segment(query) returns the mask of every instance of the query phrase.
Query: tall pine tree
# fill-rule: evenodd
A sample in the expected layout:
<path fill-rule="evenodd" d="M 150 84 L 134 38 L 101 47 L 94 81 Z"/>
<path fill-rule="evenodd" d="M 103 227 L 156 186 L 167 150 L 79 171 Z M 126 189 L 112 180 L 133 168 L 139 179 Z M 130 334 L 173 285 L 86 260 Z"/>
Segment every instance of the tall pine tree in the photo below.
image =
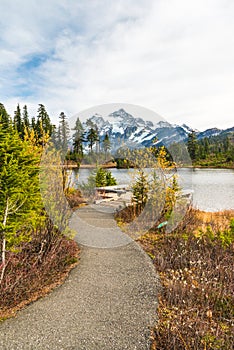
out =
<path fill-rule="evenodd" d="M 2 126 L 2 128 L 6 129 L 10 126 L 12 121 L 11 120 L 11 119 L 6 110 L 3 104 L 1 102 L 0 104 L 0 123 Z"/>
<path fill-rule="evenodd" d="M 187 148 L 188 146 L 188 151 L 190 155 L 192 161 L 195 161 L 197 157 L 198 147 L 197 143 L 197 139 L 195 131 L 193 131 L 188 135 Z"/>
<path fill-rule="evenodd" d="M 111 143 L 108 135 L 106 132 L 103 142 L 103 148 L 105 155 L 105 160 L 107 160 L 107 154 L 111 147 Z"/>
<path fill-rule="evenodd" d="M 14 117 L 13 122 L 15 130 L 17 130 L 19 135 L 21 138 L 22 140 L 23 138 L 23 130 L 24 128 L 21 115 L 21 110 L 19 105 L 18 103 L 16 111 L 14 113 Z"/>
<path fill-rule="evenodd" d="M 59 129 L 60 147 L 62 150 L 62 152 L 65 156 L 68 150 L 68 143 L 70 132 L 69 125 L 67 119 L 67 117 L 64 112 L 61 112 L 59 118 Z"/>
<path fill-rule="evenodd" d="M 88 131 L 87 136 L 88 145 L 92 154 L 93 151 L 93 147 L 96 142 L 98 139 L 98 137 L 97 132 L 95 128 L 91 127 Z"/>
<path fill-rule="evenodd" d="M 46 110 L 44 105 L 43 104 L 39 104 L 37 119 L 35 123 L 35 130 L 39 144 L 45 145 L 49 138 L 51 136 L 54 129 L 54 127 Z"/>
<path fill-rule="evenodd" d="M 22 116 L 23 130 L 23 136 L 29 132 L 30 126 L 29 117 L 27 107 L 27 105 L 24 105 L 23 110 Z"/>
<path fill-rule="evenodd" d="M 79 118 L 77 118 L 75 126 L 73 129 L 75 131 L 73 135 L 73 151 L 75 160 L 79 163 L 80 163 L 83 157 L 83 151 L 84 133 L 84 129 L 82 124 Z"/>

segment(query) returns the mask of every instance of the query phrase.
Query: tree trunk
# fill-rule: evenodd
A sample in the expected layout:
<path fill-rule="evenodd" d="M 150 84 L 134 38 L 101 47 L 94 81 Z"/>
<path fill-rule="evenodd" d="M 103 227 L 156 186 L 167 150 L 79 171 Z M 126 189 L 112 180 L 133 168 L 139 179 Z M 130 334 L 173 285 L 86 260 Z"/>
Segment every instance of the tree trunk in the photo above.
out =
<path fill-rule="evenodd" d="M 2 269 L 0 279 L 0 284 L 1 284 L 4 277 L 6 266 L 6 239 L 3 231 L 3 235 L 2 250 L 1 256 L 2 262 Z M 3 229 L 4 231 L 5 226 L 6 226 L 8 214 L 9 208 L 9 199 L 7 198 L 6 206 L 4 216 L 3 225 Z"/>

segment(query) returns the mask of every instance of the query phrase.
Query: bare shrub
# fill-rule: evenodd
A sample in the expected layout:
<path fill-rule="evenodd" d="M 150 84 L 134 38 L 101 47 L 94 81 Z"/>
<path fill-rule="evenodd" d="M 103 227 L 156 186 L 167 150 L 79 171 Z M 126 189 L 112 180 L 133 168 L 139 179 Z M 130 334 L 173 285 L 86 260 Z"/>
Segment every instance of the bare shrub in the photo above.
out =
<path fill-rule="evenodd" d="M 58 282 L 61 278 L 70 268 L 70 266 L 77 262 L 78 254 L 79 250 L 77 244 L 72 240 L 59 233 L 53 226 L 51 222 L 48 221 L 46 226 L 38 229 L 33 233 L 31 241 L 22 244 L 18 247 L 16 252 L 7 252 L 8 259 L 5 276 L 0 287 L 0 316 L 6 314 L 7 310 L 15 307 L 25 301 L 30 301 L 30 298 L 34 298 L 36 293 L 39 296 L 46 287 Z"/>
<path fill-rule="evenodd" d="M 213 231 L 208 224 L 204 231 L 196 229 L 202 222 L 201 213 L 190 209 L 180 227 L 173 233 L 164 233 L 154 230 L 141 238 L 140 242 L 152 258 L 155 266 L 161 278 L 162 290 L 159 299 L 159 320 L 153 332 L 152 349 L 208 349 L 233 349 L 234 339 L 234 273 L 233 269 L 234 247 L 234 239 L 233 226 L 223 231 Z M 213 227 L 219 228 L 218 222 Z"/>

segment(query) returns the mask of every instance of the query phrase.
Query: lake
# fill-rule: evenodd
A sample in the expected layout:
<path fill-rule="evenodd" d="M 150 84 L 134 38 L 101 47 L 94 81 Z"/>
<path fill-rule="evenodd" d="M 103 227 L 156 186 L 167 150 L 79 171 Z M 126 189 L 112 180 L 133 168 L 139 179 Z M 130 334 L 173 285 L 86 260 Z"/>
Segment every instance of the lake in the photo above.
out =
<path fill-rule="evenodd" d="M 234 209 L 234 169 L 201 169 L 183 168 L 178 170 L 179 182 L 182 188 L 185 189 L 193 190 L 193 206 L 198 209 L 212 212 L 227 209 Z M 118 184 L 127 184 L 131 182 L 134 169 L 114 169 L 110 169 Z M 79 182 L 81 183 L 87 180 L 91 170 L 82 168 L 79 172 Z"/>

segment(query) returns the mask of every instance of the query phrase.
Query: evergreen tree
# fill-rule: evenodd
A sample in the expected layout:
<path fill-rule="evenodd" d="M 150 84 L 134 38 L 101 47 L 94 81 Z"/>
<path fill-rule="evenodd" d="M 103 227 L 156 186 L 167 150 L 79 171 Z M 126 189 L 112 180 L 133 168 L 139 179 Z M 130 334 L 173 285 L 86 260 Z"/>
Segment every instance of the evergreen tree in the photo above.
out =
<path fill-rule="evenodd" d="M 21 112 L 19 104 L 18 103 L 16 111 L 14 113 L 14 117 L 13 122 L 15 130 L 17 130 L 21 138 L 23 139 L 23 129 L 24 129 L 22 120 L 21 116 Z"/>
<path fill-rule="evenodd" d="M 32 128 L 35 134 L 37 133 L 36 121 L 35 117 L 32 117 L 31 122 L 31 130 Z"/>
<path fill-rule="evenodd" d="M 54 129 L 54 127 L 46 110 L 44 105 L 43 104 L 39 104 L 38 113 L 36 123 L 35 125 L 36 133 L 38 139 L 38 143 L 44 145 L 48 140 L 50 136 L 51 136 Z"/>
<path fill-rule="evenodd" d="M 95 179 L 96 183 L 96 187 L 100 187 L 108 185 L 106 183 L 106 173 L 104 169 L 100 168 L 98 168 L 96 174 Z"/>
<path fill-rule="evenodd" d="M 193 131 L 188 135 L 187 148 L 188 146 L 188 151 L 190 155 L 192 161 L 195 161 L 197 157 L 198 146 L 197 143 L 197 139 L 195 131 Z"/>
<path fill-rule="evenodd" d="M 209 139 L 206 137 L 204 140 L 204 151 L 205 155 L 208 155 L 209 151 Z"/>
<path fill-rule="evenodd" d="M 165 147 L 160 147 L 157 151 L 151 148 L 140 149 L 132 151 L 131 152 L 134 157 L 135 165 L 138 169 L 137 177 L 132 187 L 133 197 L 132 196 L 134 216 L 142 214 L 145 220 L 153 226 L 157 220 L 167 213 L 169 216 L 172 212 L 172 209 L 175 204 L 176 195 L 179 190 L 176 180 L 172 173 L 175 169 L 175 164 L 171 160 Z M 149 168 L 152 170 L 147 175 L 144 170 L 145 168 Z M 146 210 L 142 213 L 142 211 L 145 207 L 147 202 Z"/>
<path fill-rule="evenodd" d="M 106 170 L 106 186 L 113 186 L 117 185 L 117 181 L 116 180 L 113 176 L 111 172 L 111 171 Z"/>
<path fill-rule="evenodd" d="M 88 182 L 93 182 L 90 180 L 94 178 L 96 187 L 111 186 L 113 186 L 117 184 L 116 180 L 113 176 L 111 172 L 107 170 L 100 167 L 99 167 L 94 171 L 96 172 L 92 173 Z"/>
<path fill-rule="evenodd" d="M 66 155 L 68 150 L 68 141 L 70 132 L 69 125 L 67 121 L 67 118 L 63 111 L 62 113 L 61 111 L 59 118 L 59 131 L 58 129 L 59 135 L 58 134 L 60 145 L 60 146 L 64 155 Z"/>
<path fill-rule="evenodd" d="M 228 152 L 228 151 L 230 147 L 230 141 L 228 137 L 226 136 L 223 142 L 223 146 L 224 152 Z"/>
<path fill-rule="evenodd" d="M 10 127 L 11 123 L 11 119 L 6 110 L 3 104 L 1 102 L 0 105 L 0 123 L 2 126 L 2 128 L 6 129 Z"/>
<path fill-rule="evenodd" d="M 195 133 L 193 135 L 189 135 L 187 147 L 190 151 L 190 159 L 196 162 L 197 165 L 208 166 L 233 166 L 232 162 L 234 157 L 233 151 L 234 145 L 234 132 L 230 130 L 226 135 L 222 133 L 218 135 L 204 138 L 197 141 Z M 170 146 L 170 149 L 175 150 L 175 146 L 178 146 L 179 144 L 174 145 Z"/>
<path fill-rule="evenodd" d="M 93 149 L 93 146 L 98 139 L 98 137 L 97 132 L 95 128 L 91 127 L 88 132 L 87 137 L 88 145 L 92 153 Z"/>
<path fill-rule="evenodd" d="M 84 129 L 82 124 L 79 118 L 77 118 L 75 126 L 73 129 L 75 131 L 73 135 L 73 151 L 75 160 L 79 163 L 80 163 L 83 157 L 83 151 L 84 133 Z"/>
<path fill-rule="evenodd" d="M 87 133 L 87 137 L 88 145 L 92 154 L 93 151 L 93 147 L 96 142 L 96 153 L 100 152 L 99 151 L 99 141 L 98 128 L 96 124 L 89 118 L 86 122 L 87 127 L 89 127 L 89 129 Z"/>
<path fill-rule="evenodd" d="M 92 118 L 88 118 L 86 122 L 86 126 L 90 128 L 95 128 L 95 123 L 90 119 Z"/>
<path fill-rule="evenodd" d="M 143 170 L 139 170 L 138 175 L 136 181 L 133 185 L 132 187 L 133 193 L 133 203 L 135 203 L 137 205 L 138 209 L 142 210 L 144 207 L 147 201 L 148 197 L 148 192 L 149 190 L 147 177 L 144 172 Z"/>
<path fill-rule="evenodd" d="M 56 133 L 56 145 L 57 149 L 60 149 L 62 144 L 62 138 L 61 125 L 59 125 Z"/>
<path fill-rule="evenodd" d="M 97 125 L 95 125 L 95 129 L 94 127 L 97 136 L 96 137 L 96 153 L 98 154 L 100 151 L 100 142 L 99 131 Z"/>
<path fill-rule="evenodd" d="M 24 105 L 23 110 L 22 117 L 23 129 L 23 133 L 22 131 L 24 138 L 25 136 L 25 134 L 29 132 L 30 125 L 29 118 L 28 114 L 27 105 Z"/>
<path fill-rule="evenodd" d="M 105 155 L 105 160 L 107 160 L 107 154 L 111 147 L 111 143 L 108 135 L 106 132 L 103 142 L 103 147 Z"/>
<path fill-rule="evenodd" d="M 29 238 L 25 232 L 28 232 L 30 227 L 36 224 L 41 213 L 42 205 L 40 195 L 38 175 L 38 170 L 39 158 L 38 154 L 32 146 L 27 142 L 21 140 L 18 134 L 13 128 L 6 130 L 0 125 L 0 223 L 1 261 L 2 269 L 0 279 L 0 284 L 3 279 L 6 265 L 6 252 L 17 245 L 21 242 Z"/>
<path fill-rule="evenodd" d="M 25 126 L 28 127 L 30 126 L 29 119 L 28 111 L 27 109 L 27 105 L 24 105 L 23 110 L 23 114 L 22 118 Z"/>

